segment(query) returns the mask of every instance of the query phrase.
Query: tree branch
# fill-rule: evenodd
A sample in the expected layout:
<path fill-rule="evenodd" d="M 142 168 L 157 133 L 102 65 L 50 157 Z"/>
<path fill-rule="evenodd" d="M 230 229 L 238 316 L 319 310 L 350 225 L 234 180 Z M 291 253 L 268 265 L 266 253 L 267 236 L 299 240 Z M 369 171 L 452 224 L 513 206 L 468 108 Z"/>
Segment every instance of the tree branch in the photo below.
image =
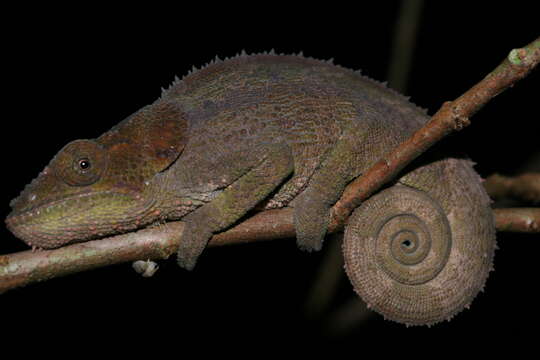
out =
<path fill-rule="evenodd" d="M 389 181 L 407 165 L 437 142 L 454 131 L 458 131 L 470 124 L 469 118 L 494 97 L 527 75 L 540 61 L 540 38 L 538 38 L 523 48 L 512 50 L 504 61 L 481 81 L 455 100 L 451 102 L 445 102 L 428 123 L 390 153 L 371 167 L 369 171 L 352 182 L 346 189 L 338 203 L 334 207 L 333 216 L 336 221 L 343 223 L 357 206 L 383 185 Z"/>
<path fill-rule="evenodd" d="M 358 178 L 347 187 L 342 197 L 332 209 L 332 218 L 329 233 L 342 228 L 350 213 L 364 200 L 399 173 L 405 166 L 445 136 L 468 125 L 470 117 L 492 98 L 528 74 L 540 61 L 540 38 L 523 48 L 512 50 L 507 58 L 491 73 L 479 83 L 453 102 L 446 102 L 427 124 L 410 138 L 378 162 L 364 175 Z M 117 263 L 145 259 L 164 259 L 175 253 L 182 236 L 183 225 L 180 221 L 167 224 L 136 232 L 73 245 L 58 249 L 35 252 L 27 251 L 8 255 L 0 256 L 0 293 L 16 287 L 76 272 Z M 291 237 L 295 235 L 291 208 L 261 212 L 226 232 L 214 236 L 210 242 L 210 246 L 214 246 Z"/>

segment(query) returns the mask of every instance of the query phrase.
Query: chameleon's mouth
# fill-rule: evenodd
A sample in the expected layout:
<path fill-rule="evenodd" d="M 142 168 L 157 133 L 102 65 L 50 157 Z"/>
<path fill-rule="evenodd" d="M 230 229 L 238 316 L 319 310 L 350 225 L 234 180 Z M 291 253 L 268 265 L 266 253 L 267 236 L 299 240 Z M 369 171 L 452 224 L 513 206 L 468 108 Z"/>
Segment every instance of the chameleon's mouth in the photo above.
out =
<path fill-rule="evenodd" d="M 22 240 L 31 247 L 46 248 L 46 249 L 55 248 L 71 243 L 101 238 L 110 235 L 129 231 L 145 223 L 149 223 L 148 213 L 153 204 L 145 202 L 141 199 L 125 194 L 104 192 L 97 194 L 84 193 L 69 197 L 65 199 L 51 202 L 36 207 L 21 210 L 14 208 L 5 221 L 8 229 L 18 238 Z M 126 214 L 131 214 L 127 217 L 119 218 L 117 214 Z M 115 201 L 110 200 L 112 196 Z"/>
<path fill-rule="evenodd" d="M 21 209 L 14 206 L 12 211 L 5 220 L 7 228 L 18 238 L 22 240 L 31 247 L 46 248 L 57 248 L 70 242 L 74 242 L 78 238 L 82 241 L 89 239 L 80 235 L 82 230 L 85 226 L 80 224 L 75 228 L 69 226 L 76 214 L 70 213 L 66 210 L 70 203 L 76 202 L 79 204 L 85 203 L 79 200 L 92 195 L 90 194 L 82 193 L 64 199 L 50 202 L 37 206 Z M 91 206 L 84 206 L 76 213 L 83 213 L 89 210 Z"/>
<path fill-rule="evenodd" d="M 14 236 L 20 239 L 33 248 L 46 248 L 44 249 L 57 248 L 73 240 L 68 236 L 62 236 L 62 232 L 57 232 L 49 233 L 43 230 L 38 224 L 24 221 L 25 214 L 14 216 L 8 216 L 5 221 L 8 229 L 14 234 Z"/>

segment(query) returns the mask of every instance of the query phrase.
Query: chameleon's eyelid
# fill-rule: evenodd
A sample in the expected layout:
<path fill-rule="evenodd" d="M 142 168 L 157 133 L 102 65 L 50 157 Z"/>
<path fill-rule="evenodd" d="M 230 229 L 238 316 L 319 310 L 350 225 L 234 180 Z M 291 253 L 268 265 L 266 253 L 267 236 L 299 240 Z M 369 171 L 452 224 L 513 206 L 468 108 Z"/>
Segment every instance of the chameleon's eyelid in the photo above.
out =
<path fill-rule="evenodd" d="M 56 171 L 58 177 L 63 181 L 69 185 L 76 186 L 84 186 L 92 184 L 99 180 L 101 176 L 104 172 L 107 166 L 108 160 L 107 151 L 98 143 L 92 140 L 76 140 L 66 145 L 55 159 L 53 167 Z M 85 162 L 89 165 L 86 169 L 82 169 L 81 162 Z"/>

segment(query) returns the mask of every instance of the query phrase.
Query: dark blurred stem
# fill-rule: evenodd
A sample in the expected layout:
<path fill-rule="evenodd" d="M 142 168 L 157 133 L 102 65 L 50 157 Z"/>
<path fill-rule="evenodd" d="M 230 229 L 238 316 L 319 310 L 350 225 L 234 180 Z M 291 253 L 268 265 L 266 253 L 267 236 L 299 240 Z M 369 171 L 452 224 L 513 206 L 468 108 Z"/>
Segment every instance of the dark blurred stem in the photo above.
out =
<path fill-rule="evenodd" d="M 394 37 L 387 78 L 390 87 L 401 92 L 405 92 L 411 67 L 421 12 L 423 5 L 423 0 L 407 0 L 402 2 L 400 12 L 394 28 Z"/>
<path fill-rule="evenodd" d="M 305 306 L 306 317 L 312 320 L 317 320 L 328 307 L 332 301 L 338 289 L 338 286 L 343 276 L 343 258 L 341 250 L 342 241 L 344 233 L 340 232 L 331 235 L 329 240 L 326 245 L 323 259 L 317 270 L 318 270 L 307 298 Z"/>
<path fill-rule="evenodd" d="M 347 301 L 334 311 L 327 317 L 323 326 L 325 335 L 333 337 L 339 337 L 357 328 L 360 323 L 370 318 L 374 311 L 369 310 L 364 302 L 360 298 L 355 295 L 350 297 Z"/>
<path fill-rule="evenodd" d="M 498 200 L 506 198 L 510 198 L 531 203 L 540 203 L 540 173 L 526 173 L 513 177 L 509 177 L 497 174 L 494 174 L 488 177 L 484 183 L 484 186 L 492 199 Z"/>

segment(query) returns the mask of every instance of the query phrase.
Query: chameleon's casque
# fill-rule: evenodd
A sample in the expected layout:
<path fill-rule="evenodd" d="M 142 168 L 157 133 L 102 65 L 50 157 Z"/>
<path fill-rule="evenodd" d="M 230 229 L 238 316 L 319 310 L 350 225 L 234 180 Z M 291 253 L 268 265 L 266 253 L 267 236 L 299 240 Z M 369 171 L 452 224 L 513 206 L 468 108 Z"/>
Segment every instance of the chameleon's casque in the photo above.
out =
<path fill-rule="evenodd" d="M 184 219 L 186 225 L 178 255 L 179 265 L 191 269 L 212 235 L 229 227 L 257 205 L 267 208 L 294 207 L 298 246 L 306 250 L 320 250 L 327 228 L 330 208 L 339 198 L 345 186 L 391 149 L 408 137 L 428 120 L 427 115 L 400 95 L 357 73 L 325 62 L 301 57 L 264 54 L 216 61 L 174 83 L 152 104 L 140 110 L 95 140 L 78 140 L 66 145 L 32 183 L 11 204 L 13 210 L 6 221 L 10 231 L 32 246 L 51 248 L 132 230 L 167 220 Z M 355 211 L 345 232 L 344 249 L 347 272 L 356 290 L 370 306 L 392 320 L 412 324 L 431 324 L 450 317 L 468 305 L 483 286 L 491 267 L 495 244 L 493 219 L 488 198 L 469 161 L 440 155 L 409 167 L 394 183 L 371 198 Z"/>

